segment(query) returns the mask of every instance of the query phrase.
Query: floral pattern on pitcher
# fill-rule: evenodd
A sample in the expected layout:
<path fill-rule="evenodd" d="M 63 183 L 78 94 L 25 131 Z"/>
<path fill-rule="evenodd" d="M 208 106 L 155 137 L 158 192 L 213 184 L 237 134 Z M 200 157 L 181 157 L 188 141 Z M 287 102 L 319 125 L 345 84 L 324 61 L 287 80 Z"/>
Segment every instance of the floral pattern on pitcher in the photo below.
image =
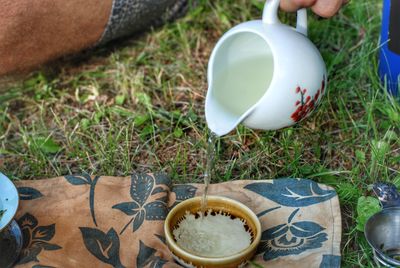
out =
<path fill-rule="evenodd" d="M 303 89 L 299 86 L 295 89 L 296 94 L 300 94 L 300 100 L 296 101 L 295 105 L 297 108 L 295 112 L 291 115 L 291 117 L 294 122 L 298 122 L 305 118 L 306 117 L 314 110 L 321 99 L 321 97 L 323 94 L 325 90 L 325 77 L 324 77 L 321 84 L 321 88 L 317 90 L 316 94 L 313 96 L 307 95 L 307 89 Z"/>

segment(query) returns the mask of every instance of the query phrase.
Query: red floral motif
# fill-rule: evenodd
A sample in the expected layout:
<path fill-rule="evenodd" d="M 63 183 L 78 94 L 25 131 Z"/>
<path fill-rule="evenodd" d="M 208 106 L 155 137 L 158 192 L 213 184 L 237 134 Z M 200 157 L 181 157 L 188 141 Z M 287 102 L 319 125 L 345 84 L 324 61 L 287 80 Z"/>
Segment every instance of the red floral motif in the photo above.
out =
<path fill-rule="evenodd" d="M 325 87 L 325 78 L 324 78 L 321 83 L 321 87 L 314 96 L 306 96 L 307 90 L 308 89 L 302 89 L 298 86 L 295 90 L 296 94 L 300 94 L 300 100 L 296 101 L 295 105 L 297 108 L 295 112 L 291 115 L 291 117 L 294 122 L 298 122 L 306 117 L 313 111 L 320 100 L 323 93 L 324 93 Z"/>

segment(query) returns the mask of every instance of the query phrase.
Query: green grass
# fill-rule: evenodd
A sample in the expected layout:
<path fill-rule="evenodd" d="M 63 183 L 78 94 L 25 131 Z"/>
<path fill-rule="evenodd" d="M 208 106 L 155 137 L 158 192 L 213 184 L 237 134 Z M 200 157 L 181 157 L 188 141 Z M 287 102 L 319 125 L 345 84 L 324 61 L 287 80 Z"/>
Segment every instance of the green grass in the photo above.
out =
<path fill-rule="evenodd" d="M 38 179 L 85 171 L 96 175 L 127 175 L 135 171 L 163 171 L 171 175 L 175 182 L 201 182 L 205 164 L 207 129 L 204 118 L 204 97 L 207 89 L 206 72 L 208 58 L 215 42 L 228 29 L 239 22 L 260 17 L 262 1 L 229 0 L 202 1 L 186 16 L 178 21 L 133 38 L 119 41 L 76 58 L 64 60 L 15 82 L 4 84 L 0 100 L 0 169 L 14 179 Z M 298 126 L 278 131 L 261 132 L 239 127 L 236 131 L 222 138 L 218 144 L 219 153 L 213 182 L 241 179 L 269 179 L 281 177 L 306 177 L 335 187 L 340 197 L 343 219 L 343 267 L 372 267 L 371 254 L 362 233 L 356 230 L 356 207 L 359 196 L 370 195 L 367 186 L 378 180 L 400 182 L 400 104 L 386 95 L 377 75 L 377 53 L 379 49 L 380 9 L 379 0 L 353 1 L 331 20 L 325 20 L 310 16 L 310 37 L 320 50 L 326 62 L 329 73 L 328 91 L 318 111 Z M 294 15 L 281 14 L 284 21 L 293 23 Z"/>

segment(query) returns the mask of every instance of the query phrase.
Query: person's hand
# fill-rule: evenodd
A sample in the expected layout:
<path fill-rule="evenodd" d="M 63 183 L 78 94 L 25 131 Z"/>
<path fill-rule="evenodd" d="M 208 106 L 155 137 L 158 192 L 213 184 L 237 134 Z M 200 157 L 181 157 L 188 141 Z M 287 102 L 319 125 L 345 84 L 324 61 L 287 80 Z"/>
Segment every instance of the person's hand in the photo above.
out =
<path fill-rule="evenodd" d="M 341 7 L 343 5 L 349 1 L 347 0 L 281 0 L 281 8 L 285 11 L 289 12 L 293 12 L 301 8 L 307 7 L 311 7 L 314 13 L 322 17 L 328 18 L 331 17 L 337 13 Z"/>

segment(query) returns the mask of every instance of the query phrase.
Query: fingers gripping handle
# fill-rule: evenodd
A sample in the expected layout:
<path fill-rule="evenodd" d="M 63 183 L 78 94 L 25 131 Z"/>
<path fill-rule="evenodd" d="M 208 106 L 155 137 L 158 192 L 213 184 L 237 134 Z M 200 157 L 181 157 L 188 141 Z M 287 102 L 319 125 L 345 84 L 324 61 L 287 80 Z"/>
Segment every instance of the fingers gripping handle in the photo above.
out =
<path fill-rule="evenodd" d="M 263 15 L 263 19 L 262 19 L 265 24 L 271 24 L 280 23 L 278 16 L 278 12 L 280 3 L 280 0 L 267 0 L 264 8 Z M 307 36 L 307 12 L 304 8 L 297 11 L 297 21 L 296 30 L 301 33 Z"/>

